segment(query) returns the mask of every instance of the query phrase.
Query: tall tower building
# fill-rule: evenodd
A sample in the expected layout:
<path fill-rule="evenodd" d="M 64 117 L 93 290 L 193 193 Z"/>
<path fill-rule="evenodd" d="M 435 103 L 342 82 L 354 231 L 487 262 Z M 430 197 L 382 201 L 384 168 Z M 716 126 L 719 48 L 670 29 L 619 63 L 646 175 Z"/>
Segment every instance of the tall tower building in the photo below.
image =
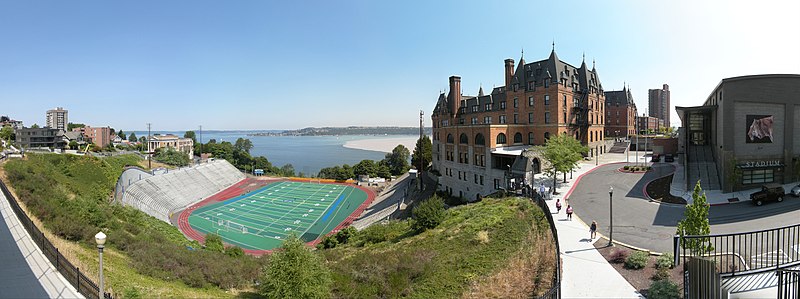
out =
<path fill-rule="evenodd" d="M 55 109 L 51 109 L 46 112 L 46 126 L 49 127 L 58 129 L 66 131 L 67 127 L 68 119 L 68 111 L 63 109 L 62 107 L 58 107 Z"/>
<path fill-rule="evenodd" d="M 665 126 L 670 126 L 670 93 L 668 84 L 663 84 L 662 89 L 649 89 L 649 106 L 649 116 L 655 117 L 660 119 L 664 122 Z"/>

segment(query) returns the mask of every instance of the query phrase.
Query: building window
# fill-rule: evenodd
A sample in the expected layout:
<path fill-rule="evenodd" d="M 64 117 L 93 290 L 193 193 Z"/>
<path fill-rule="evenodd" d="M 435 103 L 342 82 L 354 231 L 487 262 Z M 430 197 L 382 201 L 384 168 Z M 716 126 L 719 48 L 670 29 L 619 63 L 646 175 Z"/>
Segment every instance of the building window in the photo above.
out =
<path fill-rule="evenodd" d="M 484 136 L 480 133 L 478 133 L 475 138 L 475 145 L 485 145 L 485 141 Z"/>
<path fill-rule="evenodd" d="M 479 179 L 480 183 L 480 185 L 484 185 L 484 179 L 483 175 L 480 175 Z"/>
<path fill-rule="evenodd" d="M 528 121 L 531 125 L 534 121 L 533 113 L 528 113 Z"/>
<path fill-rule="evenodd" d="M 499 123 L 501 124 L 505 124 L 506 122 L 506 116 L 504 115 L 500 115 L 499 118 Z"/>
<path fill-rule="evenodd" d="M 478 123 L 478 118 L 476 117 L 472 117 L 471 122 L 472 125 L 477 125 Z"/>
<path fill-rule="evenodd" d="M 567 113 L 565 112 L 563 112 L 564 123 L 565 123 L 569 122 L 567 120 Z"/>
<path fill-rule="evenodd" d="M 486 105 L 485 103 L 485 111 L 491 111 L 492 109 L 492 105 L 491 103 L 487 103 Z"/>
<path fill-rule="evenodd" d="M 516 108 L 518 107 L 518 98 L 514 98 L 513 101 L 513 107 Z"/>
<path fill-rule="evenodd" d="M 477 105 L 473 105 L 472 108 L 472 112 L 478 112 L 478 107 Z"/>
<path fill-rule="evenodd" d="M 742 185 L 753 184 L 770 183 L 774 181 L 774 169 L 759 169 L 755 170 L 742 170 Z"/>
<path fill-rule="evenodd" d="M 545 121 L 544 119 L 545 124 L 549 124 L 550 122 L 550 112 L 545 112 Z"/>
<path fill-rule="evenodd" d="M 492 118 L 491 116 L 487 116 L 485 117 L 484 118 L 484 124 L 491 124 L 492 122 Z"/>
<path fill-rule="evenodd" d="M 528 101 L 529 106 L 532 107 L 534 106 L 534 98 L 533 96 L 529 96 Z"/>
<path fill-rule="evenodd" d="M 519 133 L 515 133 L 514 138 L 514 142 L 515 144 L 520 143 L 522 143 L 523 139 L 522 134 L 518 132 Z"/>
<path fill-rule="evenodd" d="M 528 135 L 528 143 L 529 145 L 533 145 L 534 143 L 534 134 L 531 132 L 529 132 Z"/>
<path fill-rule="evenodd" d="M 479 180 L 478 182 L 478 175 L 476 174 L 474 174 L 474 184 L 478 184 Z"/>
<path fill-rule="evenodd" d="M 448 134 L 447 137 L 446 141 L 448 142 L 446 143 L 451 143 L 451 145 L 454 141 L 454 136 L 453 138 L 452 134 Z"/>
<path fill-rule="evenodd" d="M 549 140 L 550 136 L 550 133 L 549 132 L 545 132 L 544 135 L 544 137 L 545 141 Z"/>
<path fill-rule="evenodd" d="M 566 107 L 567 105 L 567 95 L 563 95 L 563 106 Z"/>
<path fill-rule="evenodd" d="M 500 189 L 501 185 L 500 184 L 500 179 L 494 179 L 494 189 Z"/>
<path fill-rule="evenodd" d="M 507 136 L 503 133 L 501 133 L 497 135 L 496 139 L 496 143 L 499 144 L 505 144 L 507 142 L 506 137 Z"/>
<path fill-rule="evenodd" d="M 547 105 L 545 106 L 549 105 L 550 97 L 549 95 L 545 95 L 544 98 L 544 105 Z"/>
<path fill-rule="evenodd" d="M 516 124 L 518 123 L 518 114 L 515 113 L 513 116 L 513 123 Z"/>
<path fill-rule="evenodd" d="M 500 109 L 503 110 L 506 108 L 506 103 L 505 101 L 501 101 L 500 104 Z"/>
<path fill-rule="evenodd" d="M 548 88 L 549 86 L 549 80 L 544 80 L 544 81 L 543 83 L 545 88 Z"/>

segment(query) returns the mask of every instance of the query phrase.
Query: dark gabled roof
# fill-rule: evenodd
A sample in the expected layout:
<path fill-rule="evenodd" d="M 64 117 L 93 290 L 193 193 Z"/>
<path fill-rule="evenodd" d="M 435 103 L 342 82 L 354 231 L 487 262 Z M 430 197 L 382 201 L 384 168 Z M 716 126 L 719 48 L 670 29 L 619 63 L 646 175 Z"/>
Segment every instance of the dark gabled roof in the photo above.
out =
<path fill-rule="evenodd" d="M 447 99 L 444 93 L 440 93 L 440 95 L 438 99 L 435 107 L 433 111 L 433 115 L 439 114 L 443 114 L 448 112 L 448 105 Z"/>
<path fill-rule="evenodd" d="M 605 96 L 605 100 L 607 104 L 612 105 L 625 105 L 630 106 L 635 108 L 636 106 L 631 93 L 630 89 L 624 87 L 623 90 L 617 91 L 608 91 L 604 92 Z"/>
<path fill-rule="evenodd" d="M 533 82 L 537 85 L 543 85 L 544 81 L 548 80 L 552 83 L 559 83 L 566 79 L 568 85 L 577 84 L 580 91 L 589 90 L 590 85 L 597 90 L 602 90 L 598 75 L 594 69 L 590 70 L 584 63 L 578 68 L 559 59 L 554 49 L 548 59 L 527 63 L 522 58 L 511 80 L 512 84 L 519 84 L 521 88 L 527 88 L 528 83 Z"/>

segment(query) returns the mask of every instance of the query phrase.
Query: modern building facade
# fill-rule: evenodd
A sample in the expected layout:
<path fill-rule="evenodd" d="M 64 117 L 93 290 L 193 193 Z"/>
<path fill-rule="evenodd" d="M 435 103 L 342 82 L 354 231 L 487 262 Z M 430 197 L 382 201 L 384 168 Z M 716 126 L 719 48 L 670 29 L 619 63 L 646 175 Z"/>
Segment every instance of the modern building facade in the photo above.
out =
<path fill-rule="evenodd" d="M 662 89 L 652 89 L 648 90 L 648 100 L 649 116 L 655 117 L 662 120 L 666 125 L 670 125 L 670 93 L 668 84 L 663 84 Z"/>
<path fill-rule="evenodd" d="M 23 128 L 15 130 L 16 140 L 16 144 L 27 149 L 39 148 L 62 149 L 65 147 L 66 143 L 63 138 L 64 131 L 56 128 L 45 127 L 43 128 Z"/>
<path fill-rule="evenodd" d="M 765 183 L 789 183 L 800 179 L 800 74 L 770 74 L 735 77 L 723 79 L 713 90 L 702 106 L 692 107 L 675 107 L 682 123 L 681 135 L 679 139 L 679 148 L 683 150 L 690 165 L 687 170 L 697 169 L 691 164 L 700 165 L 700 175 L 694 175 L 689 171 L 687 185 L 693 185 L 697 177 L 702 177 L 702 163 L 710 164 L 714 168 L 704 172 L 711 174 L 718 174 L 716 178 L 723 191 L 740 190 L 756 188 Z M 708 180 L 714 181 L 710 174 Z"/>
<path fill-rule="evenodd" d="M 637 109 L 632 96 L 630 88 L 625 85 L 621 91 L 604 91 L 605 99 L 606 114 L 605 123 L 605 135 L 611 137 L 626 137 L 636 134 L 636 123 Z"/>
<path fill-rule="evenodd" d="M 153 152 L 159 148 L 171 148 L 177 151 L 185 153 L 192 159 L 193 155 L 193 142 L 191 138 L 183 138 L 170 134 L 165 135 L 154 135 L 150 137 L 148 144 L 148 151 Z"/>
<path fill-rule="evenodd" d="M 46 112 L 46 125 L 47 127 L 59 129 L 63 131 L 67 131 L 68 117 L 68 111 L 63 109 L 62 107 L 58 107 L 55 109 L 51 109 Z"/>
<path fill-rule="evenodd" d="M 517 66 L 512 58 L 504 61 L 505 85 L 493 88 L 489 94 L 484 94 L 482 87 L 475 96 L 462 95 L 460 76 L 450 76 L 449 81 L 449 92 L 440 94 L 432 114 L 433 132 L 433 168 L 440 173 L 440 189 L 471 200 L 510 187 L 511 167 L 523 151 L 534 145 L 543 145 L 549 138 L 558 134 L 566 134 L 574 137 L 590 148 L 589 156 L 605 152 L 604 108 L 605 98 L 597 72 L 594 67 L 588 68 L 585 62 L 576 67 L 560 60 L 553 49 L 548 59 L 528 63 L 522 58 Z M 532 156 L 530 169 L 535 173 L 542 172 L 542 160 Z"/>

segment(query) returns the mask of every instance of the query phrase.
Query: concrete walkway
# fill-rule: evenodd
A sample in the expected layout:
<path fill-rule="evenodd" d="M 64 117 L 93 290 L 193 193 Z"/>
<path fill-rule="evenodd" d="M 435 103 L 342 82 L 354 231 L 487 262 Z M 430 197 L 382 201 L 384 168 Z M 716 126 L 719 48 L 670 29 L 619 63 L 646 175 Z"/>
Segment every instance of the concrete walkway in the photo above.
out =
<path fill-rule="evenodd" d="M 562 200 L 562 211 L 554 217 L 559 236 L 559 242 L 561 250 L 562 264 L 562 298 L 643 298 L 632 285 L 625 280 L 603 257 L 592 245 L 597 239 L 589 240 L 589 226 L 581 220 L 579 212 L 574 213 L 571 221 L 566 220 L 565 210 L 566 206 L 562 198 L 568 197 L 575 183 L 579 182 L 579 177 L 596 167 L 594 160 L 581 162 L 578 169 L 572 174 L 573 178 L 566 183 L 560 183 L 563 176 L 559 176 L 556 190 L 559 194 L 546 201 L 552 212 L 556 211 L 555 204 L 557 198 Z M 626 154 L 607 153 L 599 157 L 599 164 L 626 162 Z M 552 185 L 552 177 L 546 177 L 542 175 L 535 175 L 535 187 L 544 184 L 548 187 Z M 633 162 L 634 158 L 632 154 L 629 161 Z"/>
<path fill-rule="evenodd" d="M 0 250 L 0 262 L 2 262 L 2 269 L 0 269 L 0 298 L 84 298 L 55 268 L 32 240 L 30 236 L 20 222 L 17 216 L 13 211 L 4 195 L 0 192 L 0 212 L 3 218 L 3 222 L 0 226 Z"/>

